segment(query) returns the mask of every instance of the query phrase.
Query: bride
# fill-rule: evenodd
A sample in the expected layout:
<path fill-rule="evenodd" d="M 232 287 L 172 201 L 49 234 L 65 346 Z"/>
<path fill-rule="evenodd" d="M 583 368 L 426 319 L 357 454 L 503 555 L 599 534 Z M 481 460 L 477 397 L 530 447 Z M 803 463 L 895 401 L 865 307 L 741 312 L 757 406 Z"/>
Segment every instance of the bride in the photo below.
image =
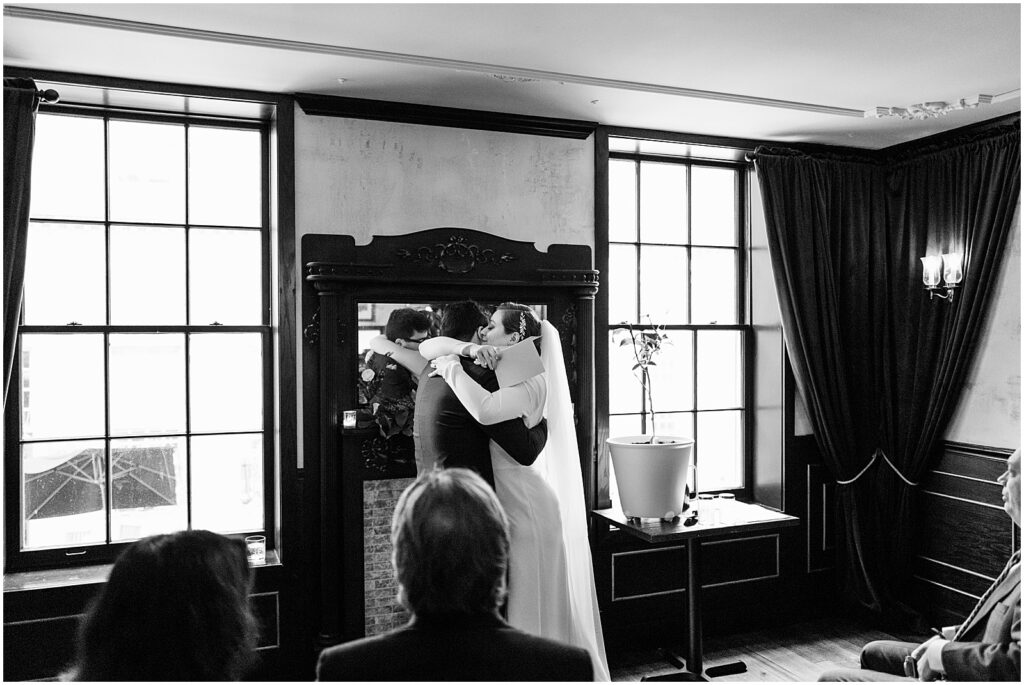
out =
<path fill-rule="evenodd" d="M 545 449 L 532 465 L 525 466 L 517 462 L 492 440 L 490 446 L 496 493 L 511 523 L 508 623 L 527 632 L 586 648 L 592 657 L 596 680 L 609 680 L 588 537 L 585 501 L 569 392 L 558 332 L 549 322 L 541 322 L 528 306 L 504 302 L 495 310 L 483 335 L 485 346 L 444 338 L 434 338 L 423 342 L 418 351 L 429 360 L 473 417 L 484 425 L 519 417 L 530 427 L 547 417 L 549 436 Z M 541 359 L 546 372 L 490 394 L 464 371 L 456 355 L 472 356 L 481 364 L 491 367 L 500 362 L 501 348 L 540 334 Z"/>

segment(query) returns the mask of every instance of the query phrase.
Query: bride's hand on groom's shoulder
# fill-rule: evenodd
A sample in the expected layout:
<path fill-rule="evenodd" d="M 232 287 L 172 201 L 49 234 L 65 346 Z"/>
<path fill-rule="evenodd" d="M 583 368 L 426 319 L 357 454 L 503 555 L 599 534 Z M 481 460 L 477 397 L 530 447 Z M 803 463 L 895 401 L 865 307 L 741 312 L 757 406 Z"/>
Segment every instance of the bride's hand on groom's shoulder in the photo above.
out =
<path fill-rule="evenodd" d="M 494 369 L 500 357 L 500 349 L 491 345 L 481 345 L 472 351 L 475 359 L 475 363 L 479 365 L 484 366 L 490 369 Z"/>
<path fill-rule="evenodd" d="M 430 363 L 434 370 L 428 376 L 436 376 L 443 375 L 446 369 L 453 364 L 459 364 L 459 356 L 454 354 L 448 354 L 436 358 L 430 362 Z"/>

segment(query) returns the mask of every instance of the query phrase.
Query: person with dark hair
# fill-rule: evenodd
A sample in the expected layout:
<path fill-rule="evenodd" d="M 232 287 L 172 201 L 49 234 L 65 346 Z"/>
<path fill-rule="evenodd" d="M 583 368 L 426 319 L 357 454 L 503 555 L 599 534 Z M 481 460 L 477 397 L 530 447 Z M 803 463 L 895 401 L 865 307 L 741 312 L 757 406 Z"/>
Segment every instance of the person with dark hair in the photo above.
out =
<path fill-rule="evenodd" d="M 401 494 L 392 519 L 392 561 L 402 603 L 414 616 L 407 625 L 386 634 L 328 648 L 321 653 L 317 668 L 317 680 L 376 681 L 590 681 L 594 673 L 586 650 L 527 634 L 506 624 L 497 612 L 505 594 L 505 578 L 509 552 L 508 521 L 494 493 L 478 475 L 468 469 L 454 468 L 424 473 Z"/>
<path fill-rule="evenodd" d="M 418 375 L 423 369 L 423 364 L 417 369 L 408 369 L 396 363 L 385 355 L 375 352 L 368 361 L 369 368 L 373 369 L 379 379 L 378 391 L 371 403 L 388 401 L 411 402 L 415 383 L 413 374 Z M 405 350 L 416 351 L 421 343 L 430 337 L 431 318 L 427 313 L 403 306 L 392 311 L 385 326 L 384 337 Z"/>
<path fill-rule="evenodd" d="M 417 472 L 421 474 L 436 467 L 465 467 L 477 471 L 493 488 L 494 480 L 489 444 L 492 439 L 520 463 L 533 464 L 547 441 L 547 421 L 543 420 L 535 426 L 528 427 L 518 418 L 483 426 L 474 419 L 442 378 L 435 376 L 422 355 L 379 336 L 369 342 L 371 349 L 388 357 L 410 370 L 421 369 L 414 406 L 413 431 Z M 488 317 L 475 301 L 467 300 L 447 304 L 440 311 L 440 335 L 452 340 L 466 342 L 480 342 L 479 332 L 487 326 Z M 498 391 L 498 383 L 493 370 L 473 363 L 473 359 L 465 358 L 462 362 L 467 374 L 490 391 Z"/>
<path fill-rule="evenodd" d="M 63 679 L 85 681 L 184 681 L 239 680 L 254 663 L 258 626 L 249 601 L 252 579 L 244 542 L 201 529 L 147 537 L 130 545 L 119 556 L 104 587 L 90 605 L 79 629 L 76 663 Z"/>
<path fill-rule="evenodd" d="M 609 679 L 591 558 L 579 452 L 559 333 L 548 321 L 541 322 L 530 306 L 506 301 L 495 309 L 482 336 L 485 346 L 439 337 L 427 341 L 419 348 L 473 418 L 484 425 L 516 419 L 531 427 L 546 418 L 548 422 L 548 442 L 536 461 L 526 462 L 514 458 L 496 442 L 489 443 L 496 493 L 509 518 L 511 530 L 508 613 L 509 624 L 528 632 L 582 647 L 590 653 L 597 680 Z M 537 335 L 540 343 L 540 365 L 525 364 L 532 376 L 493 391 L 480 385 L 467 370 L 466 358 L 474 358 L 477 363 L 493 369 L 507 348 L 514 364 L 519 351 L 536 354 Z M 511 347 L 532 339 L 527 348 Z"/>

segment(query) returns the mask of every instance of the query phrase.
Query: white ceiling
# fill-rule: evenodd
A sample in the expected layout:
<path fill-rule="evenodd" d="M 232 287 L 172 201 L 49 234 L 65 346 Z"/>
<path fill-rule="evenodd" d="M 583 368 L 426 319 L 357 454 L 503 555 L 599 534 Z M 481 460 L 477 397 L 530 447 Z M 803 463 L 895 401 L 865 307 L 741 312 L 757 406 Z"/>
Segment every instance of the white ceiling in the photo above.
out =
<path fill-rule="evenodd" d="M 812 142 L 878 149 L 1020 110 L 1020 6 L 1016 4 L 345 4 L 134 4 L 16 3 L 4 7 L 4 64 L 10 66 L 273 92 L 304 92 L 593 121 L 605 124 L 785 142 Z M 996 96 L 993 104 L 924 120 L 864 118 L 856 112 L 936 101 L 953 102 L 980 94 Z"/>

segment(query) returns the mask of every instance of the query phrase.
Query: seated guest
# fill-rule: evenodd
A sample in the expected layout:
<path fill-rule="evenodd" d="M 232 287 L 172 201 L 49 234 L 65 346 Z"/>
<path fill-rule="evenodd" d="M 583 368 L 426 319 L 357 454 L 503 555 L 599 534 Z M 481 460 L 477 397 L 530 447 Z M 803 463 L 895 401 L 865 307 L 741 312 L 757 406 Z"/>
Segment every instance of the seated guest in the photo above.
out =
<path fill-rule="evenodd" d="M 318 680 L 379 681 L 538 681 L 592 681 L 593 669 L 586 650 L 537 637 L 513 628 L 502 620 L 497 611 L 504 598 L 509 545 L 508 522 L 495 494 L 481 477 L 468 469 L 453 468 L 425 473 L 406 489 L 397 503 L 392 523 L 393 563 L 399 587 L 399 601 L 414 614 L 409 624 L 390 633 L 332 647 L 321 653 L 317 670 Z"/>
<path fill-rule="evenodd" d="M 89 607 L 80 627 L 75 666 L 62 679 L 93 681 L 201 681 L 241 679 L 255 658 L 257 623 L 248 601 L 252 578 L 244 542 L 200 529 L 147 537 L 127 547 L 118 558 L 103 589 Z"/>
<path fill-rule="evenodd" d="M 844 681 L 849 682 L 910 680 L 987 681 L 1021 682 L 1020 650 L 1021 618 L 1020 550 L 1010 557 L 1004 570 L 970 613 L 963 624 L 942 628 L 943 637 L 936 636 L 921 644 L 892 641 L 874 641 L 865 646 L 861 653 L 861 669 L 836 670 L 823 673 L 818 681 Z M 1004 509 L 1019 528 L 1021 524 L 1021 490 L 1020 471 L 1021 453 L 1019 448 L 1009 457 L 1007 471 L 998 479 L 1003 487 Z"/>

